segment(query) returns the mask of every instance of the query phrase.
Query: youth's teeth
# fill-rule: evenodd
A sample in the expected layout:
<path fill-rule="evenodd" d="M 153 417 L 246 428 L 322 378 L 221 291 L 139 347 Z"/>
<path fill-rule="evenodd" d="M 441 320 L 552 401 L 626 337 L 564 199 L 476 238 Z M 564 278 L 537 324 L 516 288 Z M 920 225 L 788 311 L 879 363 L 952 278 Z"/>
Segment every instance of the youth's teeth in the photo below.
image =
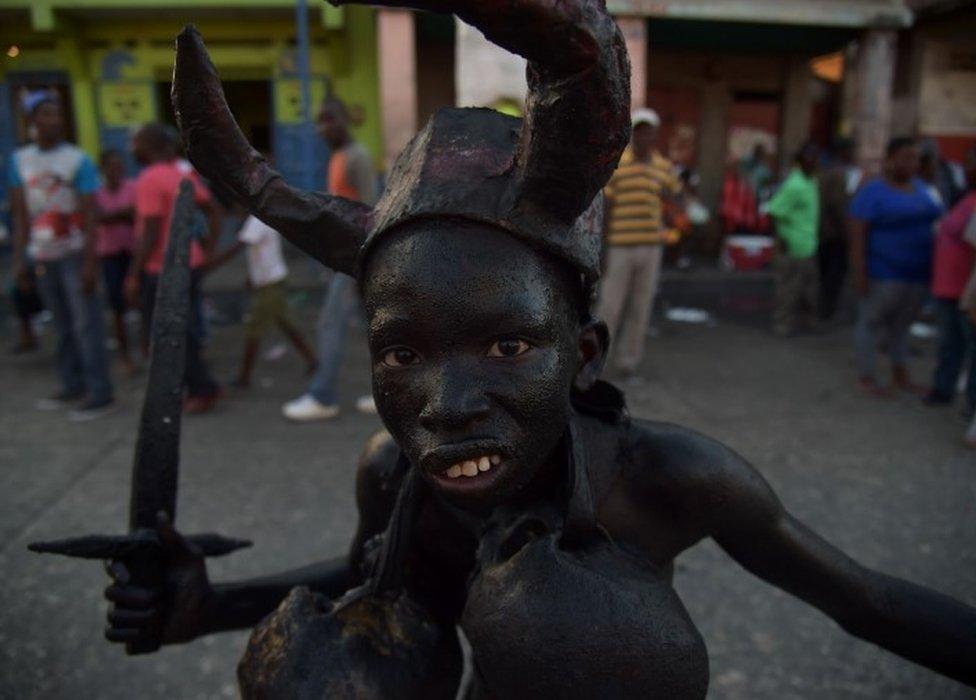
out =
<path fill-rule="evenodd" d="M 501 460 L 501 459 L 499 455 L 491 455 L 490 458 L 490 462 L 492 465 L 496 465 L 500 464 Z"/>
<path fill-rule="evenodd" d="M 483 455 L 478 462 L 478 468 L 480 472 L 485 472 L 489 470 L 491 466 L 489 457 Z"/>
<path fill-rule="evenodd" d="M 467 477 L 472 477 L 478 475 L 478 467 L 476 462 L 472 460 L 464 462 L 461 469 L 463 475 Z"/>
<path fill-rule="evenodd" d="M 462 469 L 459 464 L 455 464 L 448 469 L 446 473 L 449 478 L 456 478 L 460 477 L 462 473 Z"/>

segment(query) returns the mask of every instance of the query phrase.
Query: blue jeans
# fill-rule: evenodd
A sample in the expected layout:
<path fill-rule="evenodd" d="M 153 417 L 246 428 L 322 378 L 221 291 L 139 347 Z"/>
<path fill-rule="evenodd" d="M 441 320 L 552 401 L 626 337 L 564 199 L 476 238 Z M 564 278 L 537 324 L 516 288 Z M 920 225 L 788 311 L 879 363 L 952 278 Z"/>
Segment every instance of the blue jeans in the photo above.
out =
<path fill-rule="evenodd" d="M 334 405 L 338 402 L 337 391 L 337 384 L 347 330 L 351 318 L 358 313 L 361 305 L 355 281 L 345 274 L 335 273 L 331 281 L 319 315 L 316 329 L 318 366 L 307 392 L 323 405 Z"/>
<path fill-rule="evenodd" d="M 956 388 L 960 373 L 965 366 L 969 370 L 965 394 L 967 405 L 970 409 L 976 406 L 976 328 L 965 312 L 958 309 L 958 300 L 936 298 L 935 302 L 939 328 L 938 362 L 934 373 L 932 392 L 936 398 L 950 402 L 956 395 Z"/>
<path fill-rule="evenodd" d="M 82 256 L 76 253 L 61 260 L 41 262 L 36 265 L 38 289 L 46 306 L 52 313 L 58 334 L 57 365 L 63 392 L 71 394 L 86 394 L 89 401 L 96 403 L 111 401 L 114 393 L 109 377 L 101 299 L 97 291 L 87 297 L 82 290 Z"/>
<path fill-rule="evenodd" d="M 893 367 L 906 367 L 908 359 L 908 344 L 909 328 L 923 306 L 928 295 L 928 284 L 896 280 L 871 279 L 867 296 L 858 302 L 858 314 L 855 330 L 855 345 L 859 377 L 863 379 L 874 379 L 875 359 L 879 338 L 885 338 Z"/>

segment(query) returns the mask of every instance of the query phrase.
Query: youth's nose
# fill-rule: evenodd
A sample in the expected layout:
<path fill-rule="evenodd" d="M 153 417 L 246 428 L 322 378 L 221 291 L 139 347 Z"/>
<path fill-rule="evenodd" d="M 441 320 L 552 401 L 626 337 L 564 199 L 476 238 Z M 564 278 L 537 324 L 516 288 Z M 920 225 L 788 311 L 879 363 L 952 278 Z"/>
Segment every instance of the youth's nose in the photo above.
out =
<path fill-rule="evenodd" d="M 428 400 L 420 414 L 420 420 L 423 427 L 432 432 L 451 431 L 461 430 L 477 423 L 488 415 L 490 407 L 487 397 L 473 374 L 460 366 L 444 368 L 441 372 L 433 373 L 430 379 L 432 385 Z"/>

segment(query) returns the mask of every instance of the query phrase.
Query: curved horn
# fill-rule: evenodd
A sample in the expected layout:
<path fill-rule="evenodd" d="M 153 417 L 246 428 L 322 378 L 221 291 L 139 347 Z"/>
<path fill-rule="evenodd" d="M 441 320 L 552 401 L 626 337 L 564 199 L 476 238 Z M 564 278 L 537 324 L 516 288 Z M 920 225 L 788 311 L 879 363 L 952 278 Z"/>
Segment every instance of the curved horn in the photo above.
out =
<path fill-rule="evenodd" d="M 255 215 L 309 255 L 336 271 L 353 274 L 357 256 L 366 236 L 371 209 L 366 205 L 341 198 L 300 190 L 289 185 L 248 142 L 236 123 L 226 102 L 218 76 L 199 34 L 193 26 L 186 26 L 177 39 L 177 53 L 172 93 L 174 107 L 189 159 L 203 175 L 228 187 Z"/>
<path fill-rule="evenodd" d="M 518 197 L 529 204 L 540 203 L 545 209 L 570 223 L 583 213 L 611 175 L 630 136 L 630 68 L 623 37 L 602 0 L 368 0 L 368 4 L 421 9 L 441 13 L 452 13 L 481 30 L 494 43 L 527 59 L 529 92 L 520 140 Z M 336 5 L 347 4 L 346 0 L 327 0 Z"/>

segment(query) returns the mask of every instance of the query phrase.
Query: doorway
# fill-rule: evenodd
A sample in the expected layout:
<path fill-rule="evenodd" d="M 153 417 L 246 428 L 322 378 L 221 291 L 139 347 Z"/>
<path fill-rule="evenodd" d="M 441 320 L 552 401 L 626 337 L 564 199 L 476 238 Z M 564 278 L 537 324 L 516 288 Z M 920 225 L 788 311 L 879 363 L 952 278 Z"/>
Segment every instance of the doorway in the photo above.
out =
<path fill-rule="evenodd" d="M 270 153 L 272 148 L 272 116 L 271 83 L 266 80 L 228 80 L 222 82 L 224 93 L 232 113 L 245 136 L 255 149 L 264 153 Z M 156 82 L 157 99 L 160 117 L 163 122 L 176 126 L 176 121 L 170 97 L 171 82 Z"/>

